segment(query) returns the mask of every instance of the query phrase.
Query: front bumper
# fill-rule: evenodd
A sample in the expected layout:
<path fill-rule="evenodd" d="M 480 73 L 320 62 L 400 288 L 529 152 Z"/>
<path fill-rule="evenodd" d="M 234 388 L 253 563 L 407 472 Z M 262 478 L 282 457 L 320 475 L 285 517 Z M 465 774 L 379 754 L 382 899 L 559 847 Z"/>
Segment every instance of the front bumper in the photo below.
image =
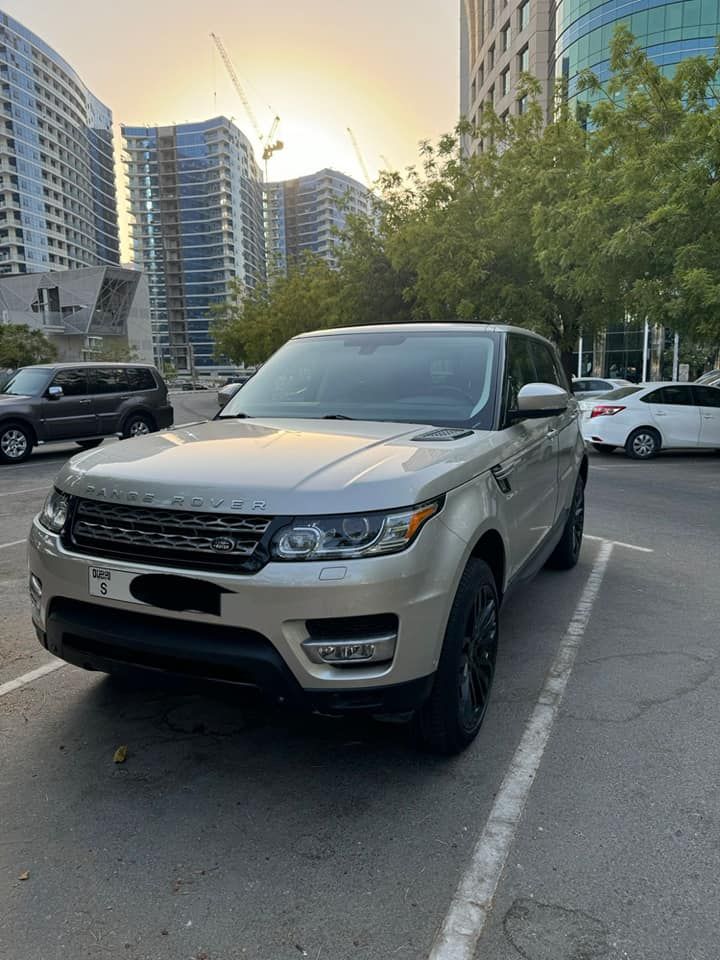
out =
<path fill-rule="evenodd" d="M 241 576 L 135 564 L 71 553 L 35 520 L 29 542 L 29 572 L 41 583 L 41 593 L 33 598 L 33 619 L 41 642 L 55 655 L 84 668 L 106 670 L 119 663 L 257 687 L 276 700 L 309 704 L 312 708 L 333 712 L 361 709 L 377 712 L 404 712 L 413 709 L 428 695 L 440 653 L 449 611 L 456 588 L 455 576 L 464 545 L 437 517 L 432 520 L 412 547 L 399 555 L 350 561 L 317 563 L 271 563 L 254 576 Z M 218 615 L 173 610 L 142 603 L 102 599 L 89 595 L 89 569 L 93 564 L 132 574 L 188 577 L 222 589 Z M 397 616 L 397 637 L 392 661 L 335 666 L 311 661 L 302 643 L 310 637 L 308 621 L 379 616 Z"/>

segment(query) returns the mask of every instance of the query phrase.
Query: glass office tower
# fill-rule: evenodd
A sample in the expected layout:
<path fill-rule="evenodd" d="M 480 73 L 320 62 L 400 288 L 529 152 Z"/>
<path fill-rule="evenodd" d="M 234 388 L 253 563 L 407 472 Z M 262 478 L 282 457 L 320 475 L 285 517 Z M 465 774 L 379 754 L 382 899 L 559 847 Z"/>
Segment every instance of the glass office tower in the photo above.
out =
<path fill-rule="evenodd" d="M 596 0 L 559 0 L 555 8 L 553 60 L 556 66 L 556 76 L 566 78 L 570 98 L 576 95 L 578 73 L 588 67 L 604 82 L 611 74 L 609 56 L 610 44 L 617 25 L 621 23 L 627 26 L 650 57 L 669 76 L 680 61 L 696 55 L 712 56 L 720 29 L 720 3 L 716 0 L 681 0 L 671 3 L 642 0 L 600 2 Z"/>
<path fill-rule="evenodd" d="M 87 88 L 70 66 L 46 43 L 15 20 L 0 11 L 0 273 L 26 273 L 120 263 L 111 112 Z"/>
<path fill-rule="evenodd" d="M 226 117 L 217 117 L 203 122 L 162 127 L 124 126 L 122 130 L 130 194 L 131 234 L 134 261 L 148 276 L 155 353 L 158 363 L 170 364 L 182 372 L 208 371 L 218 366 L 210 331 L 212 305 L 227 301 L 233 277 L 250 287 L 265 276 L 265 254 L 261 174 L 248 138 Z"/>
<path fill-rule="evenodd" d="M 292 180 L 272 182 L 265 185 L 265 211 L 266 243 L 269 271 L 275 274 L 286 273 L 290 265 L 299 263 L 305 254 L 313 254 L 327 261 L 332 268 L 337 266 L 336 249 L 341 240 L 337 232 L 344 228 L 348 214 L 370 215 L 372 207 L 370 191 L 355 179 L 332 169 L 325 169 L 316 173 Z"/>

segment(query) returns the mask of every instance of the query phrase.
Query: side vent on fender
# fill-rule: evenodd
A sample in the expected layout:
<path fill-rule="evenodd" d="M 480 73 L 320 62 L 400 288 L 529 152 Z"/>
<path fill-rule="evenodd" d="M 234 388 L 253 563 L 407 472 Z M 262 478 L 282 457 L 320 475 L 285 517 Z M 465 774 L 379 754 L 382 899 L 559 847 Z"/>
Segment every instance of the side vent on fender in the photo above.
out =
<path fill-rule="evenodd" d="M 417 442 L 450 442 L 471 436 L 475 433 L 473 430 L 458 428 L 442 427 L 444 428 L 436 428 L 411 438 Z"/>
<path fill-rule="evenodd" d="M 499 488 L 503 494 L 510 494 L 512 490 L 509 478 L 514 469 L 512 465 L 504 467 L 500 465 L 496 465 L 490 469 Z"/>

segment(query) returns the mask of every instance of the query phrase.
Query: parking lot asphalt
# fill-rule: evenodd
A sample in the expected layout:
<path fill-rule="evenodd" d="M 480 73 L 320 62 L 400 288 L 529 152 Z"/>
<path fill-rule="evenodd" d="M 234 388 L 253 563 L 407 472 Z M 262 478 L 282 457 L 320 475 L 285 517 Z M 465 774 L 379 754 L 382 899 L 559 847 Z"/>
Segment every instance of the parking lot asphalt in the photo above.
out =
<path fill-rule="evenodd" d="M 440 760 L 415 752 L 402 726 L 289 716 L 225 693 L 190 690 L 157 680 L 130 691 L 104 677 L 65 667 L 0 696 L 0 957 L 23 960 L 127 957 L 131 960 L 377 960 L 428 957 L 462 883 L 556 655 L 603 550 L 610 555 L 565 690 L 474 955 L 477 960 L 717 960 L 720 932 L 715 890 L 720 864 L 720 806 L 716 786 L 720 757 L 718 648 L 720 615 L 720 456 L 667 454 L 648 464 L 592 454 L 585 543 L 579 566 L 569 573 L 544 572 L 504 607 L 497 681 L 485 726 L 473 747 L 458 759 Z M 51 660 L 34 639 L 28 608 L 23 542 L 30 520 L 71 447 L 38 450 L 27 464 L 0 469 L 0 687 Z M 178 423 L 215 411 L 212 393 L 174 396 Z M 129 747 L 125 764 L 112 763 L 118 745 Z"/>

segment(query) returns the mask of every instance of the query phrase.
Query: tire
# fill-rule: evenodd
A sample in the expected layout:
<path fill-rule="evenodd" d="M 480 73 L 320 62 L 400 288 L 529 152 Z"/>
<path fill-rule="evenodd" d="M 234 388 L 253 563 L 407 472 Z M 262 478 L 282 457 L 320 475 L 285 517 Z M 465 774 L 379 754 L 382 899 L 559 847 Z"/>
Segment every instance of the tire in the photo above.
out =
<path fill-rule="evenodd" d="M 84 440 L 80 440 L 76 441 L 77 445 L 84 450 L 88 450 L 94 448 L 98 446 L 103 442 L 103 438 L 96 438 L 94 439 Z"/>
<path fill-rule="evenodd" d="M 649 460 L 656 456 L 660 450 L 661 446 L 661 439 L 659 434 L 655 429 L 648 427 L 642 427 L 634 430 L 628 437 L 625 444 L 625 452 L 627 456 L 633 459 L 644 460 Z"/>
<path fill-rule="evenodd" d="M 34 438 L 30 430 L 22 423 L 8 422 L 0 426 L 0 463 L 21 463 L 30 457 L 34 444 Z"/>
<path fill-rule="evenodd" d="M 459 753 L 474 740 L 483 722 L 494 677 L 499 633 L 499 603 L 496 582 L 491 570 L 483 560 L 474 558 L 469 561 L 460 581 L 448 621 L 441 655 L 432 691 L 428 699 L 416 713 L 413 721 L 417 740 L 424 749 L 437 754 L 452 755 Z"/>
<path fill-rule="evenodd" d="M 581 550 L 584 525 L 584 489 L 585 485 L 581 474 L 577 479 L 569 514 L 564 527 L 560 540 L 548 560 L 546 565 L 551 568 L 559 570 L 569 570 L 576 566 Z"/>
<path fill-rule="evenodd" d="M 592 446 L 598 453 L 603 454 L 611 454 L 616 449 L 614 445 L 598 443 L 593 443 Z"/>
<path fill-rule="evenodd" d="M 155 424 L 148 415 L 139 413 L 129 415 L 123 425 L 122 434 L 124 438 L 143 436 L 155 431 L 156 429 Z"/>

